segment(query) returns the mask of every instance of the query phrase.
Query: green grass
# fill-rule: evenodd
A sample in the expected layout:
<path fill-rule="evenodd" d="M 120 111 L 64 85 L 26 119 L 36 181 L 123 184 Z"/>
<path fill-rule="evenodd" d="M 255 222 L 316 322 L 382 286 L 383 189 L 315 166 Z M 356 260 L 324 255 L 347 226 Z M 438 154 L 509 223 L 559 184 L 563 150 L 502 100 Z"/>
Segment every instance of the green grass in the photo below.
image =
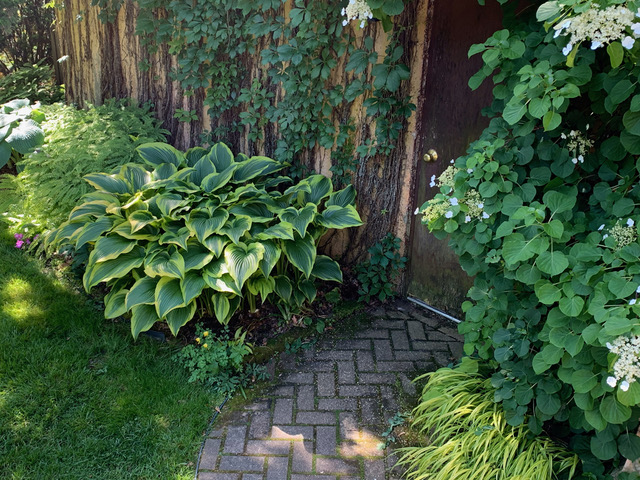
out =
<path fill-rule="evenodd" d="M 133 342 L 127 323 L 115 324 L 102 318 L 101 312 L 92 307 L 85 297 L 54 278 L 44 274 L 40 263 L 14 248 L 13 239 L 0 221 L 0 479 L 185 479 L 193 477 L 194 465 L 202 434 L 218 400 L 201 388 L 187 383 L 187 375 L 170 359 L 177 347 L 169 343 L 162 344 L 145 338 Z"/>

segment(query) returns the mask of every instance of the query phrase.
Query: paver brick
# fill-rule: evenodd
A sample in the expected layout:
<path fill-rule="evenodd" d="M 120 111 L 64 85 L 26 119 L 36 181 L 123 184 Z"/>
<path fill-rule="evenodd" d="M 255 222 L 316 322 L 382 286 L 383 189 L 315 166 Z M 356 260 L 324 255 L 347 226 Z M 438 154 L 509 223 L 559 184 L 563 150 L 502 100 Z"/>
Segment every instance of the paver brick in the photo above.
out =
<path fill-rule="evenodd" d="M 372 324 L 372 327 L 376 329 L 405 329 L 405 322 L 401 320 L 376 319 Z"/>
<path fill-rule="evenodd" d="M 286 376 L 283 380 L 285 383 L 302 384 L 312 384 L 314 380 L 314 375 L 312 373 L 297 372 L 299 373 L 292 373 Z"/>
<path fill-rule="evenodd" d="M 375 357 L 377 361 L 384 360 L 393 360 L 393 351 L 390 344 L 389 340 L 373 340 L 374 346 Z"/>
<path fill-rule="evenodd" d="M 336 441 L 336 428 L 332 426 L 316 426 L 316 449 L 315 451 L 316 455 L 336 455 L 337 442 Z"/>
<path fill-rule="evenodd" d="M 291 480 L 336 480 L 336 476 L 326 475 L 306 475 L 294 474 L 291 476 Z"/>
<path fill-rule="evenodd" d="M 313 425 L 336 425 L 336 419 L 335 414 L 331 412 L 305 411 L 298 411 L 296 418 L 296 423 L 302 424 Z"/>
<path fill-rule="evenodd" d="M 240 474 L 230 473 L 205 472 L 200 472 L 198 476 L 198 480 L 240 480 Z"/>
<path fill-rule="evenodd" d="M 316 457 L 316 472 L 323 474 L 331 474 L 333 473 L 341 475 L 358 473 L 359 469 L 357 462 L 358 461 L 337 458 L 325 457 Z"/>
<path fill-rule="evenodd" d="M 350 398 L 322 398 L 318 400 L 318 410 L 346 411 L 353 411 L 357 409 L 357 403 L 356 399 Z"/>
<path fill-rule="evenodd" d="M 359 375 L 359 384 L 394 384 L 396 381 L 396 376 L 392 373 L 363 373 Z"/>
<path fill-rule="evenodd" d="M 249 438 L 264 438 L 268 437 L 271 430 L 271 415 L 269 411 L 260 411 L 252 414 L 250 422 L 249 431 Z"/>
<path fill-rule="evenodd" d="M 414 341 L 418 341 L 422 340 L 425 341 L 427 340 L 424 327 L 420 322 L 416 321 L 407 321 L 407 328 L 410 338 Z"/>
<path fill-rule="evenodd" d="M 354 362 L 337 362 L 338 368 L 338 384 L 355 384 L 356 382 Z"/>
<path fill-rule="evenodd" d="M 242 480 L 264 480 L 264 476 L 261 474 L 250 473 L 246 473 L 242 475 Z"/>
<path fill-rule="evenodd" d="M 317 388 L 319 396 L 331 397 L 335 396 L 335 377 L 333 372 L 329 373 L 317 373 Z"/>
<path fill-rule="evenodd" d="M 389 338 L 389 331 L 384 329 L 370 329 L 372 330 L 367 330 L 356 333 L 355 338 L 375 338 L 382 339 Z"/>
<path fill-rule="evenodd" d="M 227 433 L 224 442 L 224 447 L 223 449 L 224 453 L 241 453 L 244 451 L 245 437 L 247 426 L 243 425 L 244 426 L 231 426 L 227 427 Z"/>
<path fill-rule="evenodd" d="M 276 396 L 293 397 L 294 393 L 294 386 L 277 386 L 274 392 L 274 396 Z"/>
<path fill-rule="evenodd" d="M 326 351 L 321 351 L 316 354 L 316 359 L 320 360 L 331 361 L 342 361 L 351 360 L 353 357 L 353 352 L 344 350 L 340 351 L 341 350 L 328 350 Z"/>
<path fill-rule="evenodd" d="M 377 368 L 378 372 L 387 372 L 410 371 L 414 370 L 414 366 L 412 362 L 404 361 L 377 361 Z"/>
<path fill-rule="evenodd" d="M 293 417 L 293 398 L 278 398 L 276 401 L 273 414 L 273 422 L 279 424 L 288 424 L 292 423 Z"/>
<path fill-rule="evenodd" d="M 311 442 L 296 442 L 293 446 L 292 464 L 291 466 L 292 472 L 301 473 L 312 473 L 313 453 L 312 455 L 313 447 Z"/>
<path fill-rule="evenodd" d="M 442 351 L 448 351 L 448 343 L 444 341 L 417 341 L 413 342 L 413 346 L 414 350 L 418 350 L 427 352 Z"/>
<path fill-rule="evenodd" d="M 339 388 L 339 395 L 342 397 L 348 397 L 371 396 L 378 394 L 375 386 L 369 385 L 340 385 Z"/>
<path fill-rule="evenodd" d="M 310 385 L 306 385 L 302 386 L 299 386 L 297 390 L 298 391 L 297 395 L 296 404 L 298 410 L 313 410 L 315 407 L 315 403 L 314 386 Z"/>
<path fill-rule="evenodd" d="M 392 331 L 391 334 L 392 343 L 395 350 L 409 350 L 410 346 L 409 343 L 409 339 L 407 335 L 406 331 L 399 330 L 397 331 Z"/>
<path fill-rule="evenodd" d="M 253 472 L 262 471 L 264 467 L 265 458 L 261 456 L 229 455 L 220 457 L 219 470 L 225 471 L 246 472 Z"/>
<path fill-rule="evenodd" d="M 365 478 L 368 480 L 385 480 L 385 465 L 383 460 L 364 460 L 364 466 Z"/>
<path fill-rule="evenodd" d="M 375 365 L 372 353 L 367 351 L 358 351 L 356 357 L 358 370 L 360 373 L 365 372 L 372 372 L 376 370 Z"/>
<path fill-rule="evenodd" d="M 217 461 L 221 443 L 221 439 L 207 439 L 204 446 L 200 460 L 200 469 L 207 470 L 215 470 Z"/>
<path fill-rule="evenodd" d="M 309 426 L 293 425 L 282 426 L 274 425 L 271 429 L 271 433 L 270 437 L 273 439 L 284 440 L 292 440 L 296 441 L 309 440 L 313 440 L 313 427 Z"/>
<path fill-rule="evenodd" d="M 285 480 L 287 477 L 288 465 L 289 461 L 288 457 L 268 457 L 268 463 L 266 480 Z"/>
<path fill-rule="evenodd" d="M 249 440 L 247 443 L 245 453 L 252 455 L 288 455 L 290 452 L 291 442 L 286 440 Z"/>
<path fill-rule="evenodd" d="M 371 346 L 370 340 L 366 339 L 348 339 L 346 340 L 340 340 L 335 343 L 335 348 L 338 350 L 370 350 Z"/>

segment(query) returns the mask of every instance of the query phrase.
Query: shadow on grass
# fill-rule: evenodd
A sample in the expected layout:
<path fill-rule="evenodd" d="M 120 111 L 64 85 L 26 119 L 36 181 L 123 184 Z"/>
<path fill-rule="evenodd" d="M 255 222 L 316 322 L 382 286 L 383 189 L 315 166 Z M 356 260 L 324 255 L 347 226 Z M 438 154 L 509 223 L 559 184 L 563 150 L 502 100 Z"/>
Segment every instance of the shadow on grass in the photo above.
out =
<path fill-rule="evenodd" d="M 15 248 L 13 239 L 0 222 L 0 479 L 128 479 L 184 479 L 193 477 L 195 460 L 201 436 L 217 400 L 205 391 L 186 382 L 186 375 L 171 359 L 177 347 L 144 339 L 133 342 L 127 324 L 116 324 L 104 320 L 101 313 L 90 306 L 86 299 L 42 272 L 40 263 Z"/>

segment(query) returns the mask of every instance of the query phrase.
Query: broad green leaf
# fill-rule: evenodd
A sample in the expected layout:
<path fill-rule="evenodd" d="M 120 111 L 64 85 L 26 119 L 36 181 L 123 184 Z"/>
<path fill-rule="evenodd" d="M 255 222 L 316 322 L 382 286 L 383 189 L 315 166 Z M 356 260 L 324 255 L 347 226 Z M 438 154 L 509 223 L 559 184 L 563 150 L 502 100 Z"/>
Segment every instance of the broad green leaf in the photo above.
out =
<path fill-rule="evenodd" d="M 561 238 L 564 231 L 564 225 L 561 221 L 557 219 L 553 219 L 548 223 L 543 224 L 544 231 L 551 237 L 555 239 Z"/>
<path fill-rule="evenodd" d="M 129 192 L 129 188 L 127 184 L 123 179 L 116 175 L 111 175 L 104 173 L 93 173 L 84 176 L 83 179 L 97 190 L 115 194 L 125 194 Z"/>
<path fill-rule="evenodd" d="M 214 309 L 214 313 L 216 317 L 221 324 L 226 324 L 230 316 L 230 304 L 228 299 L 226 295 L 221 293 L 214 293 L 211 297 Z"/>
<path fill-rule="evenodd" d="M 547 370 L 551 367 L 543 358 L 541 353 L 539 352 L 533 357 L 532 361 L 532 365 L 533 369 L 536 374 L 541 374 Z"/>
<path fill-rule="evenodd" d="M 226 144 L 222 143 L 215 143 L 211 148 L 207 156 L 207 157 L 212 163 L 214 165 L 217 172 L 221 172 L 227 170 L 234 162 L 234 157 L 232 152 Z"/>
<path fill-rule="evenodd" d="M 617 83 L 610 91 L 609 98 L 613 105 L 617 105 L 628 99 L 631 94 L 635 91 L 635 85 L 628 79 L 624 78 Z"/>
<path fill-rule="evenodd" d="M 610 460 L 616 456 L 617 450 L 617 444 L 615 440 L 611 439 L 605 441 L 594 436 L 590 440 L 590 450 L 593 455 L 600 460 Z"/>
<path fill-rule="evenodd" d="M 263 303 L 265 303 L 269 295 L 274 291 L 275 287 L 275 279 L 272 277 L 267 278 L 263 277 L 257 277 L 255 278 L 250 278 L 247 282 L 247 287 L 254 296 L 259 294 Z"/>
<path fill-rule="evenodd" d="M 268 172 L 273 172 L 282 169 L 285 165 L 267 157 L 255 156 L 239 163 L 237 168 L 234 173 L 233 177 L 233 181 L 237 183 L 244 183 Z"/>
<path fill-rule="evenodd" d="M 540 391 L 536 398 L 536 405 L 539 410 L 546 415 L 555 415 L 560 409 L 562 405 L 559 395 L 555 394 L 548 394 Z"/>
<path fill-rule="evenodd" d="M 140 333 L 149 330 L 155 322 L 159 320 L 154 305 L 146 305 L 144 304 L 133 307 L 131 321 L 131 331 L 135 340 Z"/>
<path fill-rule="evenodd" d="M 83 217 L 98 217 L 104 215 L 109 207 L 113 206 L 110 202 L 103 200 L 97 200 L 95 201 L 85 202 L 72 210 L 69 216 L 69 222 L 77 220 L 84 219 Z"/>
<path fill-rule="evenodd" d="M 312 222 L 316 215 L 317 207 L 315 204 L 309 204 L 299 210 L 293 207 L 286 208 L 279 216 L 282 221 L 292 225 L 295 230 L 299 233 L 301 237 L 305 236 L 308 225 Z M 335 207 L 339 209 L 343 207 Z"/>
<path fill-rule="evenodd" d="M 539 22 L 542 22 L 553 19 L 560 14 L 561 8 L 558 1 L 554 1 L 556 0 L 546 2 L 539 6 L 536 12 L 536 17 Z"/>
<path fill-rule="evenodd" d="M 165 277 L 161 277 L 157 284 L 155 294 L 155 307 L 159 318 L 164 318 L 170 310 L 185 306 L 180 280 L 176 278 Z"/>
<path fill-rule="evenodd" d="M 566 256 L 561 251 L 546 251 L 539 255 L 536 260 L 536 266 L 543 272 L 553 276 L 558 275 L 566 270 L 569 266 L 569 262 Z"/>
<path fill-rule="evenodd" d="M 225 248 L 224 256 L 229 273 L 240 290 L 241 290 L 246 280 L 259 269 L 259 261 L 263 259 L 265 249 L 263 245 L 259 243 L 253 243 L 248 245 L 240 243 L 236 245 L 232 244 Z"/>
<path fill-rule="evenodd" d="M 264 240 L 259 242 L 263 246 L 264 250 L 263 258 L 260 260 L 259 267 L 264 277 L 268 278 L 281 256 L 282 252 L 278 245 L 274 242 L 269 240 Z"/>
<path fill-rule="evenodd" d="M 631 382 L 627 391 L 623 391 L 622 389 L 618 388 L 616 390 L 616 397 L 621 404 L 627 406 L 634 407 L 640 403 L 640 384 L 636 381 Z"/>
<path fill-rule="evenodd" d="M 112 228 L 114 223 L 114 218 L 105 216 L 99 218 L 94 222 L 85 224 L 76 239 L 75 245 L 77 250 L 87 243 L 95 242 L 103 234 Z"/>
<path fill-rule="evenodd" d="M 505 108 L 503 114 L 504 119 L 509 125 L 513 125 L 519 122 L 527 111 L 527 106 L 520 101 L 514 103 L 509 103 Z"/>
<path fill-rule="evenodd" d="M 201 270 L 214 259 L 214 256 L 209 249 L 197 243 L 189 243 L 187 251 L 181 252 L 184 259 L 185 271 L 194 270 Z"/>
<path fill-rule="evenodd" d="M 25 155 L 37 147 L 41 146 L 44 142 L 45 137 L 44 132 L 38 123 L 31 119 L 27 119 L 22 121 L 16 126 L 12 128 L 10 134 L 3 140 L 12 148 L 19 153 Z"/>
<path fill-rule="evenodd" d="M 201 186 L 205 192 L 210 193 L 214 192 L 219 189 L 227 185 L 233 174 L 237 165 L 233 164 L 225 170 L 219 173 L 213 173 L 206 176 L 201 182 Z"/>
<path fill-rule="evenodd" d="M 628 433 L 620 436 L 617 440 L 618 449 L 620 453 L 624 458 L 634 461 L 640 458 L 640 438 L 634 433 Z"/>
<path fill-rule="evenodd" d="M 275 286 L 274 290 L 279 297 L 287 303 L 289 302 L 292 294 L 292 286 L 290 280 L 285 276 L 278 276 L 274 277 L 275 282 Z"/>
<path fill-rule="evenodd" d="M 239 296 L 242 296 L 242 292 L 230 274 L 226 273 L 218 278 L 205 274 L 203 276 L 208 286 L 215 290 L 219 292 L 226 293 L 232 293 Z"/>
<path fill-rule="evenodd" d="M 333 187 L 331 180 L 323 175 L 312 175 L 303 181 L 308 183 L 311 191 L 309 193 L 305 192 L 301 192 L 302 202 L 300 202 L 304 205 L 311 203 L 315 205 L 319 205 L 320 201 L 332 193 Z"/>
<path fill-rule="evenodd" d="M 564 297 L 560 300 L 559 305 L 560 310 L 566 315 L 570 317 L 577 317 L 581 313 L 585 303 L 583 298 L 578 296 L 574 296 L 570 297 Z"/>
<path fill-rule="evenodd" d="M 598 376 L 591 371 L 584 369 L 575 371 L 572 375 L 572 385 L 576 393 L 586 393 L 590 392 L 592 388 L 598 384 Z"/>
<path fill-rule="evenodd" d="M 297 234 L 295 234 L 295 241 L 290 241 L 286 240 L 282 242 L 283 251 L 291 264 L 304 273 L 307 278 L 310 276 L 316 257 L 316 247 L 312 236 L 308 233 L 303 239 Z"/>
<path fill-rule="evenodd" d="M 169 312 L 166 317 L 166 320 L 173 335 L 176 336 L 178 333 L 179 329 L 183 326 L 193 318 L 196 312 L 197 308 L 197 304 L 194 300 L 185 306 L 174 309 Z"/>
<path fill-rule="evenodd" d="M 170 164 L 176 167 L 179 167 L 186 164 L 184 154 L 179 151 L 170 145 L 158 142 L 141 144 L 136 150 L 145 162 L 153 166 L 159 166 L 163 164 Z"/>
<path fill-rule="evenodd" d="M 250 217 L 238 216 L 229 219 L 224 225 L 223 227 L 219 229 L 219 233 L 228 236 L 235 245 L 239 244 L 242 237 L 251 227 L 252 223 Z"/>
<path fill-rule="evenodd" d="M 129 291 L 125 288 L 116 291 L 112 291 L 105 296 L 104 300 L 105 308 L 104 315 L 106 319 L 113 319 L 125 314 L 127 310 L 125 306 L 125 299 L 128 292 Z"/>
<path fill-rule="evenodd" d="M 199 272 L 189 271 L 185 275 L 181 282 L 182 293 L 185 303 L 189 303 L 200 295 L 205 287 L 206 283 L 203 277 L 203 273 Z"/>
<path fill-rule="evenodd" d="M 543 115 L 543 126 L 545 131 L 552 131 L 560 125 L 562 120 L 562 116 L 558 113 L 554 111 L 549 111 Z"/>
<path fill-rule="evenodd" d="M 358 213 L 353 205 L 349 205 L 345 207 L 340 207 L 336 205 L 332 205 L 317 216 L 318 223 L 327 228 L 332 228 L 339 229 L 351 227 L 356 227 L 362 225 L 362 222 Z"/>
<path fill-rule="evenodd" d="M 513 264 L 521 261 L 525 261 L 531 258 L 535 255 L 534 240 L 526 240 L 523 234 L 518 233 L 514 233 L 504 238 L 502 253 L 507 264 Z"/>
<path fill-rule="evenodd" d="M 130 224 L 130 233 L 133 234 L 144 228 L 146 226 L 158 220 L 151 212 L 144 210 L 137 210 L 128 215 L 127 219 Z"/>
<path fill-rule="evenodd" d="M 199 160 L 194 166 L 190 176 L 190 180 L 196 185 L 200 186 L 206 177 L 217 172 L 216 168 L 214 164 L 208 157 L 205 156 L 199 159 Z"/>
<path fill-rule="evenodd" d="M 617 424 L 622 424 L 630 418 L 632 412 L 630 407 L 623 405 L 612 396 L 607 396 L 600 402 L 599 409 L 602 416 L 608 423 Z"/>
<path fill-rule="evenodd" d="M 321 255 L 317 255 L 311 274 L 316 277 L 326 281 L 342 282 L 342 273 L 339 264 L 327 256 Z"/>
<path fill-rule="evenodd" d="M 274 219 L 274 215 L 264 203 L 250 203 L 243 205 L 236 205 L 228 209 L 230 213 L 237 216 L 246 216 L 251 218 L 252 224 L 259 223 L 266 223 L 270 222 Z"/>
<path fill-rule="evenodd" d="M 599 409 L 595 408 L 596 409 L 584 411 L 586 421 L 597 431 L 601 431 L 605 429 L 607 425 L 607 421 L 602 416 Z"/>
<path fill-rule="evenodd" d="M 150 172 L 140 165 L 134 164 L 127 164 L 122 166 L 119 175 L 130 185 L 130 192 L 136 192 L 142 189 L 145 185 L 151 181 L 151 176 Z"/>
<path fill-rule="evenodd" d="M 220 208 L 211 213 L 203 209 L 192 210 L 186 223 L 187 228 L 195 234 L 198 240 L 202 243 L 211 235 L 215 233 L 219 233 L 229 218 L 229 213 L 224 209 Z"/>
<path fill-rule="evenodd" d="M 129 273 L 132 269 L 140 267 L 143 263 L 144 259 L 144 250 L 140 247 L 136 247 L 128 253 L 124 253 L 115 259 L 103 261 L 99 263 L 91 264 L 88 266 L 83 277 L 83 284 L 86 291 L 89 292 L 91 288 L 101 282 L 106 282 L 114 278 L 120 278 Z"/>
<path fill-rule="evenodd" d="M 160 276 L 162 277 L 183 278 L 185 273 L 185 264 L 184 259 L 180 253 L 176 251 L 172 254 L 166 251 L 162 251 L 150 260 L 145 260 L 144 270 L 147 275 L 151 277 Z"/>
<path fill-rule="evenodd" d="M 158 241 L 160 245 L 168 245 L 172 244 L 177 245 L 186 250 L 187 248 L 187 242 L 191 234 L 188 228 L 184 227 L 176 232 L 168 231 L 161 236 Z"/>
<path fill-rule="evenodd" d="M 199 147 L 193 147 L 189 149 L 185 153 L 185 158 L 188 166 L 193 167 L 197 162 L 199 160 L 208 153 L 207 149 L 197 146 Z"/>
<path fill-rule="evenodd" d="M 141 304 L 155 304 L 155 291 L 158 283 L 158 279 L 145 276 L 140 278 L 131 288 L 125 299 L 125 307 L 127 312 L 135 306 Z"/>
<path fill-rule="evenodd" d="M 90 266 L 94 264 L 114 259 L 133 250 L 137 243 L 136 241 L 129 240 L 118 235 L 107 236 L 101 237 L 96 241 L 94 249 L 89 256 L 88 263 Z"/>
<path fill-rule="evenodd" d="M 624 51 L 621 43 L 616 41 L 617 42 L 612 42 L 607 45 L 607 52 L 609 56 L 610 60 L 611 67 L 615 69 L 616 68 L 621 65 L 624 57 Z"/>
<path fill-rule="evenodd" d="M 294 240 L 293 231 L 293 225 L 287 222 L 281 222 L 265 230 L 257 235 L 257 238 L 262 240 L 275 239 Z"/>
<path fill-rule="evenodd" d="M 169 193 L 165 193 L 154 197 L 155 203 L 160 211 L 164 216 L 170 216 L 175 209 L 188 204 L 188 200 L 183 199 L 181 195 Z"/>
<path fill-rule="evenodd" d="M 332 206 L 336 206 L 345 207 L 349 205 L 353 205 L 355 201 L 356 195 L 356 191 L 352 184 L 339 191 L 332 193 L 326 203 L 326 207 Z"/>
<path fill-rule="evenodd" d="M 215 257 L 220 257 L 226 244 L 228 243 L 228 239 L 223 236 L 214 234 L 209 236 L 204 240 L 203 244 L 213 253 Z"/>

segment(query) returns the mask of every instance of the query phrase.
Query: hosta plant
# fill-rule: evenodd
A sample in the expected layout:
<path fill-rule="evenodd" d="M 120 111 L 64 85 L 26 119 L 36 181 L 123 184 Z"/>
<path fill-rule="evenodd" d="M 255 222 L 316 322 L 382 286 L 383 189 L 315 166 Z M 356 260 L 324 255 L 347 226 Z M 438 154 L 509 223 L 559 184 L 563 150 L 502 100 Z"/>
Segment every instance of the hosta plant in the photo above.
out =
<path fill-rule="evenodd" d="M 39 124 L 44 120 L 44 115 L 38 110 L 31 105 L 29 100 L 25 99 L 16 99 L 2 105 L 0 105 L 0 169 L 10 162 L 14 164 L 25 154 L 44 143 L 44 133 Z"/>
<path fill-rule="evenodd" d="M 294 185 L 289 177 L 277 174 L 287 165 L 263 156 L 234 155 L 226 145 L 218 143 L 209 150 L 197 147 L 183 153 L 164 143 L 148 143 L 137 148 L 147 167 L 129 163 L 110 173 L 95 173 L 84 177 L 97 190 L 86 195 L 83 203 L 72 211 L 68 220 L 48 236 L 47 242 L 56 246 L 71 245 L 78 250 L 88 244 L 90 251 L 83 279 L 86 291 L 104 281 L 111 290 L 105 298 L 105 316 L 110 319 L 130 312 L 132 333 L 135 338 L 158 321 L 166 321 L 174 334 L 200 310 L 215 316 L 224 325 L 243 302 L 254 311 L 258 300 L 297 306 L 313 301 L 316 295 L 315 279 L 341 282 L 342 276 L 338 263 L 316 252 L 317 241 L 329 229 L 357 226 L 362 223 L 354 205 L 356 192 L 352 186 L 334 193 L 331 180 L 321 175 L 313 175 Z"/>

